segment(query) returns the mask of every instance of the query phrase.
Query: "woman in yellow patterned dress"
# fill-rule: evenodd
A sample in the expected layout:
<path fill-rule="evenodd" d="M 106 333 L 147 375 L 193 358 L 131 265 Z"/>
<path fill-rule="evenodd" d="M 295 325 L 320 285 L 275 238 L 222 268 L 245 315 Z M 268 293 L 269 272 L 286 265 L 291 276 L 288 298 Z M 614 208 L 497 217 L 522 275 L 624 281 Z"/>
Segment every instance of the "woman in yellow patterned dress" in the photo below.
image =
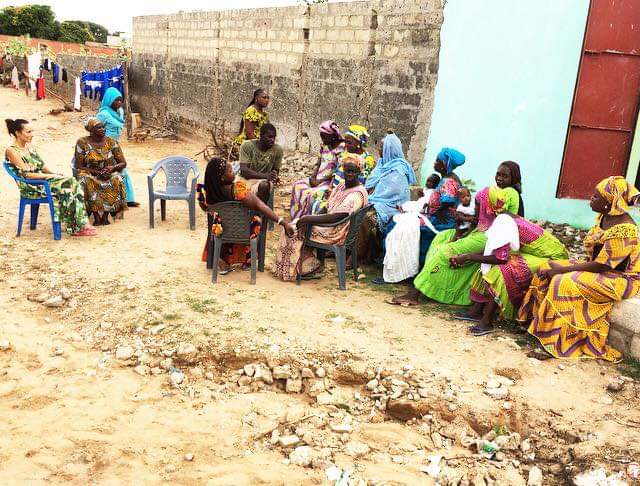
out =
<path fill-rule="evenodd" d="M 260 134 L 261 127 L 270 121 L 268 115 L 264 110 L 268 107 L 270 100 L 268 92 L 263 88 L 259 88 L 254 92 L 252 100 L 244 111 L 240 125 L 239 133 L 235 140 L 236 145 L 239 147 L 244 141 L 258 139 Z"/>
<path fill-rule="evenodd" d="M 640 289 L 640 246 L 638 240 L 638 227 L 628 213 L 629 206 L 640 193 L 621 176 L 613 176 L 599 182 L 590 203 L 593 211 L 599 213 L 596 224 L 589 232 L 584 242 L 585 248 L 589 257 L 589 261 L 555 261 L 541 267 L 534 279 L 519 311 L 519 320 L 530 322 L 528 332 L 538 339 L 546 352 L 555 358 L 600 358 L 611 361 L 620 361 L 621 353 L 606 344 L 609 329 L 608 316 L 614 303 L 635 296 Z"/>
<path fill-rule="evenodd" d="M 124 214 L 123 211 L 127 208 L 125 183 L 121 172 L 127 165 L 122 151 L 117 141 L 105 135 L 106 131 L 104 124 L 94 116 L 85 121 L 85 127 L 91 135 L 79 139 L 76 144 L 75 157 L 81 183 L 84 189 L 85 203 L 88 213 L 94 215 L 94 226 L 110 224 L 108 219 L 109 213 L 114 217 Z"/>

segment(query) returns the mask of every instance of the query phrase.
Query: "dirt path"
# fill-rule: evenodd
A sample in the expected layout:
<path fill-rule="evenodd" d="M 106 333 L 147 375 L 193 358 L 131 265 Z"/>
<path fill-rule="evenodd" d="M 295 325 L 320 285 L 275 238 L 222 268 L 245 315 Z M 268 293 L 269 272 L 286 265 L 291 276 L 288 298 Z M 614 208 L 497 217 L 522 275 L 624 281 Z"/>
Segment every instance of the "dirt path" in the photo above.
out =
<path fill-rule="evenodd" d="M 482 476 L 485 483 L 518 484 L 535 464 L 542 469 L 548 484 L 557 484 L 585 469 L 602 464 L 610 473 L 624 469 L 619 457 L 638 460 L 638 384 L 628 381 L 620 393 L 608 393 L 606 387 L 621 374 L 617 366 L 596 362 L 541 362 L 526 358 L 526 339 L 505 330 L 486 339 L 468 337 L 463 324 L 452 320 L 440 305 L 408 310 L 384 304 L 385 294 L 364 279 L 339 293 L 334 275 L 298 286 L 273 280 L 268 273 L 259 274 L 257 286 L 249 286 L 247 272 L 233 272 L 214 286 L 199 257 L 206 232 L 202 215 L 198 214 L 196 232 L 189 231 L 186 204 L 168 203 L 168 220 L 149 230 L 146 202 L 146 176 L 155 161 L 170 154 L 194 155 L 203 145 L 197 142 L 152 141 L 123 144 L 142 208 L 128 211 L 124 220 L 100 229 L 98 238 L 52 240 L 48 217 L 43 216 L 37 229 L 15 239 L 18 192 L 6 175 L 0 176 L 0 310 L 4 315 L 0 338 L 10 341 L 12 349 L 0 352 L 0 411 L 5 418 L 0 443 L 0 479 L 4 482 L 63 482 L 104 484 L 176 482 L 182 484 L 316 484 L 326 480 L 325 471 L 332 464 L 374 484 L 419 484 L 434 480 L 419 469 L 429 463 L 425 456 L 443 454 L 448 468 L 472 479 Z M 37 134 L 35 144 L 49 165 L 66 173 L 76 138 L 84 134 L 77 114 L 48 115 L 55 102 L 27 100 L 23 94 L 0 87 L 0 116 L 32 118 Z M 459 420 L 472 425 L 469 437 L 502 425 L 532 440 L 537 456 L 527 459 L 524 451 L 509 453 L 506 462 L 487 461 L 474 454 L 446 429 Z M 276 364 L 327 369 L 323 387 L 333 395 L 334 405 L 319 405 L 309 390 L 320 377 L 303 375 L 306 393 L 284 393 L 285 381 L 265 385 L 247 377 L 239 387 L 237 369 L 250 362 L 266 363 L 271 372 Z M 409 399 L 411 412 L 422 407 L 431 419 L 398 423 L 392 404 L 409 396 L 404 391 L 385 408 L 378 393 L 386 374 L 399 381 L 387 388 L 395 393 L 403 380 L 431 391 Z M 484 392 L 491 374 L 512 377 L 507 399 L 497 400 Z M 304 443 L 310 445 L 316 461 L 308 468 L 287 464 L 290 450 Z M 58 295 L 63 288 L 69 298 L 61 308 L 50 308 L 26 298 L 38 294 Z M 125 362 L 116 358 L 117 348 L 129 345 L 136 355 Z M 300 426 L 287 422 L 287 413 L 315 416 Z M 277 436 L 288 432 L 301 438 L 297 445 L 281 445 Z M 372 452 L 358 458 L 349 443 L 366 443 Z M 179 369 L 185 381 L 172 387 L 169 377 Z M 347 433 L 333 430 L 339 421 L 354 425 Z M 179 353 L 185 344 L 194 345 L 194 353 Z M 255 439 L 282 422 L 276 433 Z M 372 379 L 379 381 L 378 388 L 363 386 Z M 270 259 L 277 235 L 270 235 Z M 3 132 L 0 143 L 4 148 L 10 139 Z"/>

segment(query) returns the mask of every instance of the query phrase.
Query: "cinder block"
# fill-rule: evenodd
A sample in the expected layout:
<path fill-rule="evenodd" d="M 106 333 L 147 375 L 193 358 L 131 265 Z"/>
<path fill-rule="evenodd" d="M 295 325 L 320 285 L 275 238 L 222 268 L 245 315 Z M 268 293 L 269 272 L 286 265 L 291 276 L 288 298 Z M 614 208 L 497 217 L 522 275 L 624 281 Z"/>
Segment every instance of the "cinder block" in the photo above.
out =
<path fill-rule="evenodd" d="M 349 17 L 347 16 L 337 16 L 335 20 L 335 25 L 338 27 L 347 27 L 349 24 Z"/>
<path fill-rule="evenodd" d="M 346 30 L 340 31 L 339 36 L 340 40 L 343 41 L 351 42 L 355 39 L 355 35 L 354 31 L 349 29 L 350 30 Z"/>

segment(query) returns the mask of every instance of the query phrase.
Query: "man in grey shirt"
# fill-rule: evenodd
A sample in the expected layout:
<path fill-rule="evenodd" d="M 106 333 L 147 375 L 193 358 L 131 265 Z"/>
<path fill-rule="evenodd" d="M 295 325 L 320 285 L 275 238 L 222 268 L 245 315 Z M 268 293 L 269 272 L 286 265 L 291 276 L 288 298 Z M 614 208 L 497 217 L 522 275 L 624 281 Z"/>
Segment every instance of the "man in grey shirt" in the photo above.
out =
<path fill-rule="evenodd" d="M 279 145 L 275 143 L 277 132 L 275 126 L 268 123 L 262 126 L 259 140 L 247 140 L 241 145 L 239 153 L 239 173 L 242 178 L 246 180 L 252 192 L 266 202 L 269 198 L 273 184 L 279 184 L 279 172 L 281 167 L 283 155 L 283 149 Z"/>

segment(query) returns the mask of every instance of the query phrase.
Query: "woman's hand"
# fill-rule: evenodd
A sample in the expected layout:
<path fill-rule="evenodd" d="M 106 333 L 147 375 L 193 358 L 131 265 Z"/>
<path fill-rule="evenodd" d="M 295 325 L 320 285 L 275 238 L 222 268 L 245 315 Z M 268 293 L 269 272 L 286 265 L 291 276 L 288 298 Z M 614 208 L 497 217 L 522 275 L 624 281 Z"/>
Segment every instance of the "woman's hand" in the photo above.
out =
<path fill-rule="evenodd" d="M 542 279 L 552 279 L 554 276 L 565 273 L 565 268 L 553 261 L 549 261 L 549 268 L 542 269 L 538 271 L 538 276 Z"/>
<path fill-rule="evenodd" d="M 457 268 L 461 267 L 466 264 L 469 260 L 468 256 L 465 254 L 461 254 L 453 256 L 449 259 L 450 267 L 453 268 Z"/>
<path fill-rule="evenodd" d="M 286 235 L 290 238 L 294 236 L 296 232 L 296 227 L 294 226 L 290 223 L 283 223 L 284 230 Z"/>
<path fill-rule="evenodd" d="M 302 216 L 295 222 L 295 226 L 299 229 L 303 227 L 303 226 L 307 224 L 306 220 L 306 216 Z"/>
<path fill-rule="evenodd" d="M 311 176 L 309 179 L 309 183 L 310 187 L 316 187 L 319 185 L 319 181 L 318 180 L 315 176 Z"/>

